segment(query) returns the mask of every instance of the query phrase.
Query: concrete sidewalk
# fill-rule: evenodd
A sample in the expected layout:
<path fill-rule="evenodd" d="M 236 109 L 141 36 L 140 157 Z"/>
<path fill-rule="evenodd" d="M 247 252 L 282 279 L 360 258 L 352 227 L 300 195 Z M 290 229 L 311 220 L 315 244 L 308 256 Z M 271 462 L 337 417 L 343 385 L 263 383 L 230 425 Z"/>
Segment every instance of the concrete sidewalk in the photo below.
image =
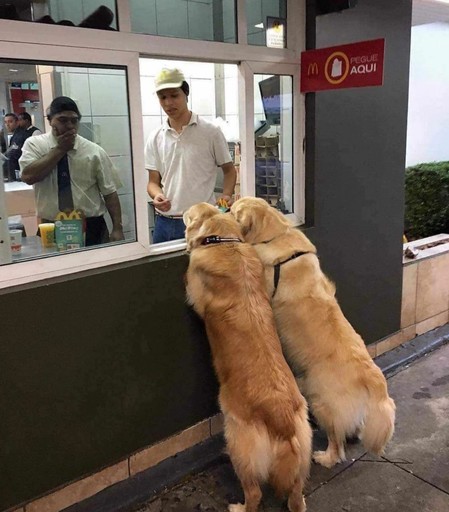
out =
<path fill-rule="evenodd" d="M 380 458 L 373 457 L 365 453 L 360 443 L 348 445 L 347 450 L 348 461 L 330 470 L 313 463 L 306 491 L 307 512 L 449 512 L 449 345 L 445 345 L 419 359 L 389 379 L 389 390 L 397 405 L 396 432 L 384 456 Z M 155 496 L 143 505 L 129 509 L 133 512 L 226 512 L 228 503 L 242 502 L 243 495 L 228 458 L 224 454 L 205 470 L 187 478 L 181 483 Z M 279 501 L 267 487 L 260 508 L 260 512 L 279 512 L 288 510 L 285 502 Z M 316 431 L 314 435 L 314 448 L 323 449 L 326 443 L 324 433 Z"/>

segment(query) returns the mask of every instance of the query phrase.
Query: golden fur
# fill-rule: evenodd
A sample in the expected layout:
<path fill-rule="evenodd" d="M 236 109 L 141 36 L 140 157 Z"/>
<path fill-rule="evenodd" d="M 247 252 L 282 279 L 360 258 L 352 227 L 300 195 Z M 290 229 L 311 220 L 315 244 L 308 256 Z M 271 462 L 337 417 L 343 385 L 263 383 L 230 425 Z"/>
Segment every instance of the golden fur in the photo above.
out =
<path fill-rule="evenodd" d="M 268 480 L 280 495 L 289 495 L 288 505 L 291 512 L 305 512 L 302 489 L 309 472 L 311 453 L 311 432 L 307 416 L 307 405 L 283 356 L 264 282 L 263 268 L 252 245 L 240 242 L 200 245 L 207 236 L 215 235 L 242 239 L 241 229 L 230 214 L 223 214 L 207 203 L 201 203 L 190 208 L 184 215 L 187 245 L 190 256 L 186 279 L 187 300 L 204 320 L 212 354 L 213 362 L 220 385 L 219 402 L 224 415 L 225 436 L 230 457 L 244 490 L 245 504 L 230 505 L 229 510 L 235 512 L 256 512 L 261 498 L 260 484 Z"/>
<path fill-rule="evenodd" d="M 267 290 L 270 297 L 278 331 L 288 360 L 299 374 L 298 383 L 308 402 L 312 412 L 321 426 L 327 431 L 328 445 L 326 452 L 315 452 L 313 456 L 315 461 L 327 467 L 331 467 L 338 462 L 345 460 L 344 442 L 347 436 L 358 434 L 367 450 L 376 454 L 382 453 L 394 430 L 395 404 L 388 394 L 386 381 L 382 373 L 370 357 L 363 341 L 344 316 L 335 297 L 335 288 L 321 270 L 315 247 L 303 233 L 293 227 L 283 215 L 262 199 L 242 198 L 231 207 L 231 212 L 239 223 L 246 241 L 253 244 L 264 266 Z M 274 266 L 292 256 L 296 251 L 308 253 L 282 264 L 278 286 L 274 292 Z"/>

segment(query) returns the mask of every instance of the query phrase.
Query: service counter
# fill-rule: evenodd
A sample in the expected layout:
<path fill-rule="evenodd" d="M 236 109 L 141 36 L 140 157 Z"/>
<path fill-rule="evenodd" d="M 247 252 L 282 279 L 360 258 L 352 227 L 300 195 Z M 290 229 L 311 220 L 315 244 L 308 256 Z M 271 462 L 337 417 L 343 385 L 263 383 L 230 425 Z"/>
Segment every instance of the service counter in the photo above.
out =
<path fill-rule="evenodd" d="M 12 261 L 15 262 L 27 259 L 39 257 L 56 253 L 58 253 L 56 246 L 50 248 L 46 248 L 42 246 L 41 240 L 39 236 L 34 235 L 30 236 L 22 237 L 22 247 L 20 252 L 16 253 L 12 253 Z"/>

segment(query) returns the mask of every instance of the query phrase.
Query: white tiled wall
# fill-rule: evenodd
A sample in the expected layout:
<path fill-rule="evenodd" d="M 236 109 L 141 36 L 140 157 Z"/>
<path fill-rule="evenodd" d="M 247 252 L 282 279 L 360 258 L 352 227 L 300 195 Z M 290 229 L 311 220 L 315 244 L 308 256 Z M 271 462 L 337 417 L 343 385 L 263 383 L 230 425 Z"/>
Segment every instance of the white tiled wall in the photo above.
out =
<path fill-rule="evenodd" d="M 130 144 L 129 121 L 128 117 L 122 116 L 111 116 L 95 117 L 92 118 L 95 126 L 100 128 L 98 129 L 99 137 L 96 142 L 103 147 L 109 156 L 117 156 L 130 155 Z"/>
<path fill-rule="evenodd" d="M 210 63 L 175 61 L 141 58 L 140 65 L 144 137 L 146 141 L 151 131 L 158 128 L 166 117 L 160 106 L 154 90 L 154 78 L 162 67 L 179 67 L 183 72 L 190 87 L 189 105 L 192 110 L 203 118 L 212 122 L 216 121 L 216 111 L 215 104 L 216 94 L 215 65 Z M 238 139 L 238 98 L 237 65 L 224 65 L 225 93 L 225 121 L 227 125 L 223 131 L 229 139 Z"/>
<path fill-rule="evenodd" d="M 87 72 L 76 70 L 70 71 L 66 68 L 60 75 L 63 94 L 70 97 L 77 103 L 78 107 L 84 118 L 85 118 L 91 115 L 91 106 L 89 84 L 89 76 Z"/>
<path fill-rule="evenodd" d="M 214 81 L 209 78 L 208 79 L 202 78 L 201 79 L 195 78 L 191 78 L 190 82 L 191 92 L 190 96 L 191 100 L 191 109 L 200 116 L 209 116 L 214 117 L 216 112 L 215 105 L 215 90 Z"/>
<path fill-rule="evenodd" d="M 67 68 L 55 68 L 59 75 L 61 84 L 59 92 L 72 98 L 76 101 L 83 116 L 81 125 L 85 129 L 92 126 L 93 130 L 89 138 L 103 147 L 111 158 L 118 172 L 122 187 L 118 190 L 122 211 L 122 218 L 126 239 L 135 239 L 135 219 L 129 120 L 127 94 L 127 88 L 125 72 L 119 69 L 107 70 L 106 69 Z M 110 228 L 112 223 L 107 217 L 107 222 Z"/>
<path fill-rule="evenodd" d="M 126 77 L 123 75 L 97 74 L 89 74 L 90 97 L 92 112 L 92 116 L 110 116 L 112 111 L 114 115 L 128 117 L 128 107 L 127 96 Z"/>

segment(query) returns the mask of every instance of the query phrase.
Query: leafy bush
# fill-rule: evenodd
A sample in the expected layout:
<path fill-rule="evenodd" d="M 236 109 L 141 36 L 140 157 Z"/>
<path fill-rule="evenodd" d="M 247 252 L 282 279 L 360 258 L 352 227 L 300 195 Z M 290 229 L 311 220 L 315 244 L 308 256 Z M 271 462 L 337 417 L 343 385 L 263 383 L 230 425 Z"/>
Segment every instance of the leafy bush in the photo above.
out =
<path fill-rule="evenodd" d="M 449 162 L 432 162 L 430 163 L 423 163 L 406 169 L 405 174 L 405 233 L 409 241 L 430 236 L 440 233 L 449 233 Z"/>

